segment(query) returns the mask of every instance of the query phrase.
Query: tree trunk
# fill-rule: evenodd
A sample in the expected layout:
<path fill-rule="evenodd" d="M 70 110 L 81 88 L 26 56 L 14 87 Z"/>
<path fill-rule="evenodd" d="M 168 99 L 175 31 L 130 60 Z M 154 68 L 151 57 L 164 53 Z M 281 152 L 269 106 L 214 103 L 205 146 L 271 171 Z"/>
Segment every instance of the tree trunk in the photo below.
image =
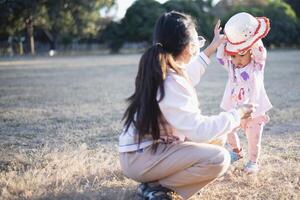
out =
<path fill-rule="evenodd" d="M 23 45 L 22 41 L 19 41 L 19 55 L 23 55 L 24 51 L 23 50 Z"/>
<path fill-rule="evenodd" d="M 32 56 L 33 55 L 35 55 L 34 37 L 33 36 L 33 21 L 32 16 L 29 16 L 26 20 L 26 24 L 28 36 L 30 44 L 30 48 Z"/>

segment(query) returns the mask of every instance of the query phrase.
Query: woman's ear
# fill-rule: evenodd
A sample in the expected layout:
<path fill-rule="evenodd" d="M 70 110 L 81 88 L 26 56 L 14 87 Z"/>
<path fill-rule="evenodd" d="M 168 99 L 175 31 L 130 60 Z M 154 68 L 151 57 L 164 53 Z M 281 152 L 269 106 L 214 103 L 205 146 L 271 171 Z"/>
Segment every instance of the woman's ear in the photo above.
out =
<path fill-rule="evenodd" d="M 193 55 L 193 48 L 191 44 L 188 44 L 184 49 L 182 53 L 183 61 L 184 63 L 188 63 Z"/>

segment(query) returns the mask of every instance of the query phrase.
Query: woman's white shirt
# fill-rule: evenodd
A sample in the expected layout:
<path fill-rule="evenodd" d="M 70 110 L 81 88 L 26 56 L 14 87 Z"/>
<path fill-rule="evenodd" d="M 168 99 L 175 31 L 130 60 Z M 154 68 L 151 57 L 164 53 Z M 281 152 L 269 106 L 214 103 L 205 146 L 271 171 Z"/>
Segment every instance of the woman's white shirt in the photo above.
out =
<path fill-rule="evenodd" d="M 223 136 L 240 125 L 240 117 L 236 109 L 234 109 L 227 112 L 222 112 L 217 115 L 211 116 L 206 116 L 202 115 L 200 110 L 196 91 L 194 86 L 198 84 L 202 75 L 204 74 L 206 68 L 210 62 L 209 58 L 202 52 L 198 56 L 192 59 L 190 63 L 185 66 L 185 76 L 181 76 L 171 70 L 170 69 L 164 82 L 165 96 L 159 103 L 159 107 L 166 121 L 173 129 L 173 135 L 178 137 L 182 141 L 187 140 L 197 142 L 208 142 L 216 138 Z M 125 152 L 134 151 L 143 148 L 152 144 L 151 137 L 145 139 L 139 144 L 137 144 L 137 134 L 135 129 L 132 124 L 131 126 L 127 131 L 123 131 L 119 138 L 119 152 Z M 160 99 L 160 94 L 158 91 L 157 99 Z"/>
<path fill-rule="evenodd" d="M 183 140 L 188 140 L 198 142 L 207 142 L 215 138 L 217 138 L 227 133 L 240 125 L 240 117 L 237 111 L 233 109 L 228 112 L 223 112 L 213 116 L 206 116 L 202 115 L 200 110 L 196 91 L 194 86 L 198 84 L 202 75 L 204 74 L 206 68 L 210 62 L 208 58 L 202 51 L 198 57 L 190 62 L 186 67 L 186 71 L 188 78 L 179 75 L 174 72 L 169 73 L 164 83 L 165 95 L 163 99 L 159 104 L 160 109 L 167 122 L 175 129 L 173 134 Z"/>

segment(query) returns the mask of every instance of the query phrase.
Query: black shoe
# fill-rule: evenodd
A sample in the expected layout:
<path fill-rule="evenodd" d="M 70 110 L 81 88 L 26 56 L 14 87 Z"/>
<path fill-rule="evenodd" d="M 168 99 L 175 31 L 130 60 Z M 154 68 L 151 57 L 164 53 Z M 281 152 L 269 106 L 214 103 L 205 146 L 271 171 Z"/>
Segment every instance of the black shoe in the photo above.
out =
<path fill-rule="evenodd" d="M 150 184 L 146 183 L 141 183 L 138 187 L 137 191 L 137 195 L 136 200 L 172 200 L 172 195 L 170 194 L 174 192 L 172 190 L 167 188 L 160 185 L 150 186 Z"/>

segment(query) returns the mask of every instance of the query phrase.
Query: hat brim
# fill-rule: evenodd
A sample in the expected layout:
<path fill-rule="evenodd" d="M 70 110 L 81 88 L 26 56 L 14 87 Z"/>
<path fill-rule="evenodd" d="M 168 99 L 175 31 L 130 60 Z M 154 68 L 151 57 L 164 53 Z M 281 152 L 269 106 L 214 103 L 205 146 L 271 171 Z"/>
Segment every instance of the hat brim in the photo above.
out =
<path fill-rule="evenodd" d="M 259 28 L 255 34 L 252 38 L 240 44 L 232 44 L 228 42 L 227 43 L 225 47 L 225 52 L 230 55 L 235 55 L 239 53 L 247 50 L 255 43 L 260 39 L 265 37 L 268 33 L 270 30 L 270 23 L 268 18 L 264 17 L 256 17 L 259 23 Z"/>

